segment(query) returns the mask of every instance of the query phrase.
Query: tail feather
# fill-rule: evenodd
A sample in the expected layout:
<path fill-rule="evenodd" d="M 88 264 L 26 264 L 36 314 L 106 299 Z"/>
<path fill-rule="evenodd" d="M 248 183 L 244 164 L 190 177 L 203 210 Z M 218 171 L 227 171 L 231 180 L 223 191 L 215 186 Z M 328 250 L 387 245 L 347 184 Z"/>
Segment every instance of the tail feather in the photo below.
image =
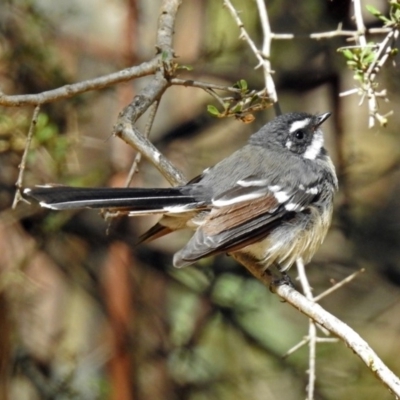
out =
<path fill-rule="evenodd" d="M 88 207 L 89 208 L 100 208 L 121 209 L 133 211 L 176 210 L 183 211 L 187 209 L 193 208 L 199 205 L 199 201 L 192 196 L 182 192 L 182 188 L 165 188 L 157 189 L 135 188 L 82 188 L 63 186 L 45 186 L 29 189 L 25 189 L 24 194 L 39 201 L 41 206 L 57 210 L 72 209 Z"/>

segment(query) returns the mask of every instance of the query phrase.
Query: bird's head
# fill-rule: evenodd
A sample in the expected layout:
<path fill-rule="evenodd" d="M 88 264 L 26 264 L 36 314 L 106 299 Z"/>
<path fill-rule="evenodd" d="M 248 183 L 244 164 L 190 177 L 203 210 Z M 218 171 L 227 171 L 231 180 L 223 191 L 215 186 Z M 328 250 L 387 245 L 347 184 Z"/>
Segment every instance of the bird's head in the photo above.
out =
<path fill-rule="evenodd" d="M 311 160 L 318 158 L 324 151 L 323 147 L 324 143 L 323 133 L 320 128 L 321 124 L 332 114 L 329 112 L 317 115 L 300 112 L 294 112 L 281 115 L 269 122 L 257 132 L 250 137 L 249 144 L 256 145 L 268 148 L 280 148 L 285 152 L 289 152 L 294 153 Z"/>

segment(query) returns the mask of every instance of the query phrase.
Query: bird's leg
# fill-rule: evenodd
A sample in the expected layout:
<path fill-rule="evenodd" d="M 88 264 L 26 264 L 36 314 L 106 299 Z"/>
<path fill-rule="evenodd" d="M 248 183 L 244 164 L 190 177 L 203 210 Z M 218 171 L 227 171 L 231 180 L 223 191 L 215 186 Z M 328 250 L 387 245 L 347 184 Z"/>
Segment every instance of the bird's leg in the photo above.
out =
<path fill-rule="evenodd" d="M 270 291 L 274 293 L 275 291 L 274 287 L 278 286 L 283 285 L 285 284 L 288 285 L 292 288 L 295 288 L 292 280 L 290 276 L 286 271 L 282 271 L 279 267 L 278 265 L 274 264 L 269 267 L 269 268 L 263 272 L 271 277 Z"/>

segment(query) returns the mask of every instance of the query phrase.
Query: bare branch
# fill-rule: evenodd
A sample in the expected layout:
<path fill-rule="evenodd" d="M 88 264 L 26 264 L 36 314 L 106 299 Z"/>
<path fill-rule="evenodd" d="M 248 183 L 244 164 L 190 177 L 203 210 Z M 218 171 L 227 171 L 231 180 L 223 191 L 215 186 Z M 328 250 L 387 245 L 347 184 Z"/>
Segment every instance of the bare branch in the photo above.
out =
<path fill-rule="evenodd" d="M 263 66 L 265 86 L 266 87 L 268 96 L 276 106 L 275 110 L 277 115 L 281 115 L 281 111 L 279 107 L 278 98 L 274 82 L 272 78 L 272 73 L 270 59 L 270 53 L 272 37 L 271 36 L 271 29 L 267 12 L 266 5 L 264 0 L 256 0 L 257 6 L 259 12 L 263 34 L 263 48 L 262 46 L 263 61 L 262 66 Z"/>
<path fill-rule="evenodd" d="M 193 80 L 188 79 L 172 78 L 170 81 L 171 85 L 179 85 L 187 87 L 195 87 L 200 88 L 205 90 L 208 89 L 230 92 L 239 94 L 240 93 L 240 89 L 233 87 L 220 85 L 206 82 L 204 82 Z"/>
<path fill-rule="evenodd" d="M 323 298 L 329 295 L 350 282 L 356 278 L 359 275 L 365 271 L 364 267 L 344 279 L 333 286 L 319 295 L 314 298 L 314 301 L 317 302 Z"/>
<path fill-rule="evenodd" d="M 311 319 L 309 319 L 309 331 L 308 335 L 309 357 L 309 370 L 308 368 L 309 381 L 307 387 L 307 400 L 314 400 L 314 392 L 316 377 L 316 353 L 317 335 L 317 331 L 315 322 Z M 303 291 L 306 297 L 310 301 L 315 301 L 313 297 L 311 288 L 305 272 L 305 268 L 303 260 L 300 257 L 296 262 L 297 269 L 300 282 L 302 286 Z"/>
<path fill-rule="evenodd" d="M 149 116 L 148 121 L 146 125 L 145 130 L 143 134 L 144 138 L 148 138 L 149 135 L 152 128 L 153 124 L 158 108 L 159 104 L 159 100 L 156 100 L 151 107 Z M 132 180 L 134 174 L 138 172 L 138 166 L 140 162 L 142 157 L 142 153 L 141 152 L 137 152 L 129 172 L 126 180 L 125 185 L 127 187 L 129 186 Z"/>
<path fill-rule="evenodd" d="M 366 31 L 363 19 L 361 7 L 361 0 L 354 0 L 354 17 L 357 29 L 357 34 L 354 38 L 357 44 L 354 46 L 347 46 L 339 50 L 343 52 L 347 59 L 347 64 L 355 73 L 355 78 L 359 83 L 359 88 L 356 92 L 361 96 L 360 105 L 367 98 L 369 113 L 369 122 L 368 124 L 370 128 L 375 125 L 375 121 L 379 122 L 381 126 L 386 126 L 388 117 L 390 113 L 383 115 L 378 112 L 378 98 L 383 97 L 386 101 L 386 90 L 382 90 L 378 91 L 378 84 L 374 81 L 377 75 L 390 56 L 394 54 L 393 47 L 399 35 L 398 22 L 392 13 L 392 9 L 389 13 L 392 20 L 375 13 L 373 14 L 384 21 L 386 26 L 373 32 L 386 33 L 386 37 L 379 44 L 367 44 Z M 353 93 L 352 91 L 348 91 L 339 95 L 342 96 Z M 391 9 L 395 6 L 390 4 Z"/>
<path fill-rule="evenodd" d="M 340 338 L 366 365 L 385 385 L 392 393 L 399 397 L 400 395 L 400 380 L 382 361 L 365 340 L 364 340 L 351 328 L 346 324 L 325 310 L 318 304 L 313 301 L 309 300 L 304 296 L 288 285 L 282 285 L 278 286 L 271 286 L 278 296 L 308 317 L 312 319 L 317 323 L 325 328 L 334 335 Z M 268 287 L 272 285 L 271 278 L 261 267 L 248 257 L 242 254 L 231 254 L 239 262 L 254 276 Z"/>
<path fill-rule="evenodd" d="M 283 358 L 287 358 L 288 357 L 304 346 L 309 342 L 309 338 L 308 336 L 306 337 L 291 348 L 283 355 Z"/>
<path fill-rule="evenodd" d="M 361 6 L 361 0 L 353 0 L 354 6 L 354 15 L 357 28 L 360 33 L 358 36 L 358 41 L 361 47 L 367 47 L 367 41 L 365 35 L 365 26 L 363 20 Z M 377 112 L 378 107 L 376 97 L 374 96 L 374 92 L 369 82 L 366 87 L 368 99 L 368 103 L 370 112 L 369 119 L 369 128 L 373 127 L 375 123 L 375 117 L 374 117 Z"/>
<path fill-rule="evenodd" d="M 26 141 L 23 155 L 21 161 L 19 165 L 19 171 L 18 178 L 16 182 L 16 188 L 17 188 L 12 205 L 12 209 L 15 209 L 20 200 L 24 200 L 21 194 L 21 190 L 23 181 L 23 177 L 26 166 L 26 163 L 32 139 L 34 134 L 37 121 L 40 110 L 40 105 L 37 105 L 34 110 L 29 129 Z"/>
<path fill-rule="evenodd" d="M 163 55 L 164 59 L 167 57 L 172 58 L 174 57 L 172 46 L 172 40 L 173 36 L 176 17 L 179 8 L 183 0 L 164 0 L 161 7 L 160 17 L 159 18 L 157 32 L 157 48 L 162 52 L 168 53 Z"/>
<path fill-rule="evenodd" d="M 384 40 L 380 43 L 379 47 L 376 53 L 375 59 L 370 65 L 366 74 L 371 80 L 374 80 L 377 74 L 387 60 L 391 53 L 392 47 L 388 45 L 390 40 L 395 41 L 398 39 L 399 34 L 399 30 L 393 30 L 388 33 Z"/>
<path fill-rule="evenodd" d="M 343 25 L 339 24 L 338 28 L 332 31 L 320 32 L 308 34 L 303 34 L 281 33 L 271 33 L 272 40 L 282 40 L 305 39 L 316 39 L 314 40 L 329 39 L 335 37 L 340 37 L 340 36 L 352 38 L 357 38 L 360 34 L 360 32 L 356 30 L 342 30 L 342 26 Z M 392 30 L 389 28 L 368 28 L 370 29 L 365 29 L 365 33 L 374 34 L 387 34 Z"/>
<path fill-rule="evenodd" d="M 270 41 L 271 39 L 267 12 L 262 0 L 257 0 L 257 5 L 259 8 L 264 35 L 263 52 L 260 52 L 255 44 L 246 30 L 242 21 L 239 16 L 237 11 L 232 4 L 230 0 L 224 0 L 224 4 L 227 8 L 238 26 L 240 31 L 240 38 L 246 41 L 252 51 L 256 57 L 259 63 L 256 68 L 261 66 L 263 67 L 265 83 L 266 94 L 274 105 L 277 101 L 277 95 L 274 83 L 272 79 L 269 58 Z"/>
<path fill-rule="evenodd" d="M 365 26 L 363 20 L 361 5 L 361 0 L 353 0 L 354 8 L 354 16 L 357 29 L 357 32 L 358 40 L 361 46 L 364 47 L 367 45 L 367 41 L 365 35 L 365 30 L 366 32 Z"/>
<path fill-rule="evenodd" d="M 0 105 L 8 107 L 12 107 L 28 105 L 39 105 L 62 99 L 69 98 L 82 93 L 94 90 L 98 90 L 123 82 L 155 73 L 160 63 L 159 57 L 155 57 L 151 61 L 110 74 L 100 77 L 64 86 L 51 90 L 36 94 L 14 95 L 6 95 L 0 92 Z"/>
<path fill-rule="evenodd" d="M 162 64 L 152 80 L 132 101 L 120 114 L 112 132 L 145 156 L 149 161 L 153 163 L 172 185 L 182 184 L 186 181 L 181 172 L 174 167 L 158 150 L 148 139 L 141 134 L 135 126 L 136 122 L 143 114 L 155 101 L 158 102 L 165 91 L 170 85 L 168 79 L 173 76 L 175 66 L 172 62 L 174 55 L 172 47 L 172 41 L 176 16 L 181 0 L 164 0 L 161 11 L 158 23 L 157 38 L 157 48 L 161 55 Z"/>
<path fill-rule="evenodd" d="M 186 181 L 181 172 L 174 167 L 158 150 L 147 138 L 143 136 L 135 126 L 137 120 L 150 106 L 154 101 L 158 101 L 169 85 L 164 77 L 162 72 L 158 72 L 153 80 L 145 87 L 141 93 L 134 97 L 133 102 L 121 112 L 114 130 L 114 135 L 119 137 L 146 157 L 162 174 L 172 185 L 182 184 Z"/>
<path fill-rule="evenodd" d="M 118 131 L 117 135 L 123 140 L 145 156 L 160 172 L 168 181 L 173 186 L 185 184 L 187 180 L 179 170 L 173 166 L 153 144 L 138 131 L 138 129 L 130 124 L 127 124 Z"/>

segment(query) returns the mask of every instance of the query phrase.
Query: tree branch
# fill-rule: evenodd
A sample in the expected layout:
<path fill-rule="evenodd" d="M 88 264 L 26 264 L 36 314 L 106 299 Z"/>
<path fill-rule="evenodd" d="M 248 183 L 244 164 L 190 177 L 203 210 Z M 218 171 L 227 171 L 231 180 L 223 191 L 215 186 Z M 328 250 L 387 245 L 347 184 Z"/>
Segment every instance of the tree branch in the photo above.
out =
<path fill-rule="evenodd" d="M 346 324 L 328 312 L 315 302 L 310 300 L 288 285 L 273 286 L 274 292 L 289 304 L 342 340 L 366 365 L 385 385 L 396 396 L 400 397 L 400 380 L 382 361 L 365 340 Z M 250 273 L 267 286 L 271 288 L 271 277 L 250 259 L 244 256 L 235 254 L 234 258 L 244 266 Z"/>
<path fill-rule="evenodd" d="M 224 0 L 224 4 L 232 16 L 240 30 L 240 38 L 246 41 L 252 51 L 256 57 L 259 63 L 256 68 L 263 66 L 265 85 L 265 92 L 268 98 L 271 102 L 273 104 L 277 103 L 278 99 L 274 83 L 271 74 L 271 65 L 269 60 L 270 54 L 269 55 L 271 38 L 271 32 L 266 8 L 264 2 L 261 0 L 257 0 L 257 4 L 260 14 L 261 22 L 264 34 L 263 51 L 261 52 L 257 47 L 245 28 L 243 23 L 236 10 L 230 0 Z M 279 105 L 276 110 L 278 115 L 280 112 Z"/>
<path fill-rule="evenodd" d="M 149 75 L 154 74 L 158 67 L 160 62 L 160 57 L 158 56 L 151 60 L 143 63 L 137 66 L 130 67 L 114 73 L 64 86 L 36 94 L 12 95 L 5 95 L 4 93 L 0 93 L 0 105 L 8 107 L 17 107 L 27 105 L 39 105 L 62 99 L 69 98 L 82 93 L 94 90 L 98 90 L 123 82 L 129 81 L 133 79 Z"/>

